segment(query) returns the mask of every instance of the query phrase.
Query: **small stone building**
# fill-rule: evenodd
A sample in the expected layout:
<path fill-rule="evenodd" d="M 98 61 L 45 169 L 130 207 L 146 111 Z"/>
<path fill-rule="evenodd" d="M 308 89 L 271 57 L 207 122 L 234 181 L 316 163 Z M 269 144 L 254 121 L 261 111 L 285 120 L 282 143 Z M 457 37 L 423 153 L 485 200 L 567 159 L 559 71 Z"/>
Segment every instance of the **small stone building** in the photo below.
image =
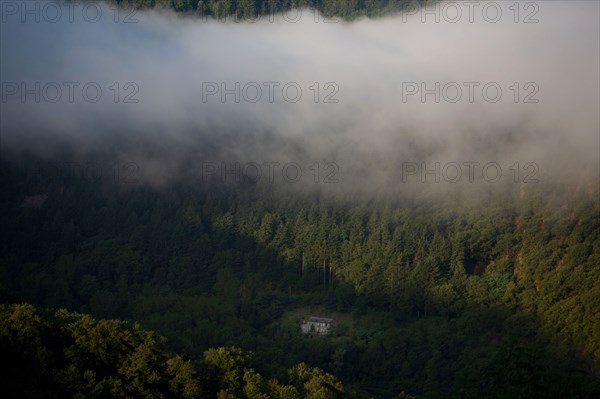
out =
<path fill-rule="evenodd" d="M 304 320 L 301 325 L 301 332 L 304 334 L 310 334 L 325 335 L 329 334 L 331 330 L 337 323 L 334 319 L 317 317 L 309 317 L 308 319 Z"/>

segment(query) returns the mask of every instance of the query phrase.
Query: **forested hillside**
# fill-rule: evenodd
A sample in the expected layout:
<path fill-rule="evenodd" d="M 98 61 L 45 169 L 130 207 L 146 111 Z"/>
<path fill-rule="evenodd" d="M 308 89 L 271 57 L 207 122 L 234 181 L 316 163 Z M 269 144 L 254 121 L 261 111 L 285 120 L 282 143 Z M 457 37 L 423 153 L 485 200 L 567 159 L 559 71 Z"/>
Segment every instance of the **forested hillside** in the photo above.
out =
<path fill-rule="evenodd" d="M 62 310 L 52 311 L 39 309 L 27 304 L 0 305 L 0 346 L 3 354 L 5 371 L 0 388 L 3 397 L 38 398 L 100 398 L 104 397 L 121 398 L 135 397 L 154 398 L 187 398 L 208 397 L 231 398 L 276 398 L 287 399 L 305 397 L 342 397 L 344 387 L 331 375 L 301 363 L 287 371 L 286 385 L 274 379 L 265 379 L 252 368 L 252 353 L 234 347 L 207 349 L 201 358 L 193 362 L 171 352 L 165 347 L 165 339 L 150 331 L 141 330 L 138 324 L 131 324 L 114 320 L 97 320 L 89 316 Z"/>
<path fill-rule="evenodd" d="M 225 18 L 229 16 L 244 20 L 256 18 L 261 15 L 270 15 L 283 12 L 293 8 L 311 8 L 317 10 L 327 17 L 340 17 L 346 19 L 350 19 L 365 15 L 370 17 L 384 15 L 392 12 L 396 12 L 406 9 L 414 10 L 414 7 L 424 4 L 427 0 L 111 0 L 124 7 L 135 7 L 140 9 L 153 8 L 164 8 L 174 10 L 178 12 L 212 16 L 218 18 Z M 291 12 L 289 18 L 297 18 Z"/>
<path fill-rule="evenodd" d="M 542 185 L 517 186 L 512 190 L 454 190 L 442 194 L 426 189 L 401 196 L 361 199 L 325 191 L 293 192 L 249 184 L 208 187 L 185 180 L 160 188 L 103 181 L 37 163 L 36 173 L 30 175 L 13 163 L 2 164 L 1 229 L 0 253 L 2 300 L 9 303 L 28 302 L 53 309 L 64 308 L 102 318 L 131 320 L 168 338 L 170 347 L 197 362 L 210 347 L 237 347 L 253 352 L 256 372 L 285 381 L 287 370 L 302 362 L 335 375 L 344 384 L 345 392 L 362 397 L 394 398 L 402 392 L 418 397 L 591 398 L 600 388 L 600 226 L 597 187 L 571 185 L 559 188 Z M 55 323 L 63 335 L 69 320 L 95 326 L 88 316 L 48 312 L 41 316 L 29 307 L 4 307 L 2 319 L 4 346 L 33 342 L 10 326 L 16 314 L 33 313 L 22 317 L 38 326 Z M 309 339 L 300 333 L 299 321 L 310 314 L 336 318 L 341 323 L 331 336 Z M 169 384 L 169 355 L 154 358 L 160 392 L 168 396 Z M 40 380 L 60 390 L 54 378 L 69 372 L 70 359 L 53 360 L 63 365 Z M 152 336 L 141 332 L 129 333 L 139 346 Z M 79 386 L 99 373 L 78 376 Z M 68 338 L 47 338 L 61 342 L 78 339 L 76 334 Z M 121 330 L 117 322 L 98 322 Z M 124 371 L 117 379 L 136 377 Z"/>

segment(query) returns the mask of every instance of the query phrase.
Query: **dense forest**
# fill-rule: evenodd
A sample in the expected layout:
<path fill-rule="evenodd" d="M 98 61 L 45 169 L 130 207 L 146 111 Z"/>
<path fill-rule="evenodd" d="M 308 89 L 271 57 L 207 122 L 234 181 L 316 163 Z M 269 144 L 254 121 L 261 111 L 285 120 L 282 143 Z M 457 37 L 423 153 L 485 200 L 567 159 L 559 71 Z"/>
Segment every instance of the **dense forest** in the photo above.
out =
<path fill-rule="evenodd" d="M 411 10 L 427 2 L 427 0 L 111 0 L 123 7 L 133 7 L 141 9 L 154 8 L 163 8 L 170 9 L 183 13 L 211 16 L 217 18 L 225 18 L 230 16 L 243 20 L 254 19 L 261 15 L 271 15 L 284 12 L 293 8 L 310 8 L 318 11 L 327 17 L 340 17 L 346 19 L 351 19 L 361 16 L 375 17 L 407 9 Z M 290 14 L 290 18 L 295 18 L 294 14 Z"/>
<path fill-rule="evenodd" d="M 418 9 L 438 2 L 426 0 L 107 0 L 97 7 L 90 3 L 2 2 L 0 32 L 1 111 L 0 126 L 0 308 L 1 398 L 433 399 L 600 399 L 600 190 L 599 170 L 600 2 L 505 2 L 490 19 L 478 2 L 449 2 L 435 10 Z M 439 11 L 458 12 L 442 23 Z M 308 17 L 299 23 L 300 9 Z"/>
<path fill-rule="evenodd" d="M 99 179 L 71 168 L 55 168 L 38 159 L 2 163 L 0 266 L 0 297 L 5 304 L 30 303 L 50 310 L 24 305 L 3 306 L 0 335 L 3 353 L 34 374 L 5 376 L 9 390 L 21 385 L 31 388 L 24 396 L 39 397 L 40 392 L 89 398 L 113 391 L 115 395 L 209 397 L 249 397 L 359 397 L 480 398 L 593 398 L 600 390 L 600 224 L 597 186 L 514 185 L 513 189 L 457 189 L 440 194 L 425 188 L 398 196 L 356 198 L 325 190 L 300 192 L 252 184 L 206 186 L 186 179 L 158 188 L 111 179 Z M 300 320 L 311 315 L 335 318 L 340 323 L 331 335 L 312 339 L 300 334 Z M 136 326 L 112 319 L 131 320 Z"/>
<path fill-rule="evenodd" d="M 3 353 L 12 363 L 0 388 L 3 397 L 76 398 L 114 397 L 177 398 L 215 397 L 224 398 L 264 398 L 339 397 L 343 392 L 343 385 L 331 375 L 301 363 L 287 371 L 287 385 L 273 379 L 266 380 L 252 368 L 252 353 L 236 348 L 211 348 L 195 363 L 169 352 L 164 345 L 165 339 L 152 332 L 140 330 L 139 325 L 112 320 L 96 320 L 88 315 L 71 313 L 64 310 L 52 311 L 37 309 L 31 305 L 0 305 L 0 344 Z"/>

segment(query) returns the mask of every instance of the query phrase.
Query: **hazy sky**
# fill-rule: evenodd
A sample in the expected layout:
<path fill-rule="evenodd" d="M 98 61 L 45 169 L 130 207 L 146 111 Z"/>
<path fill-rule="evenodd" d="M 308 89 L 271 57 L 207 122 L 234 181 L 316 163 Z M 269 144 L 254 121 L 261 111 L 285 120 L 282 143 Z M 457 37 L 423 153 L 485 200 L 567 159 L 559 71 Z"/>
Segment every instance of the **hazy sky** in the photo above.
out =
<path fill-rule="evenodd" d="M 123 19 L 129 14 L 102 6 L 102 16 L 94 23 L 96 8 L 62 8 L 62 15 L 40 3 L 40 17 L 3 6 L 1 27 L 2 151 L 6 154 L 24 147 L 48 154 L 60 145 L 88 151 L 99 146 L 113 149 L 120 157 L 144 164 L 150 178 L 163 183 L 194 153 L 194 163 L 224 159 L 229 162 L 335 162 L 348 182 L 361 173 L 374 184 L 385 185 L 390 174 L 398 178 L 401 162 L 431 163 L 497 162 L 506 174 L 511 164 L 536 162 L 544 179 L 595 177 L 599 176 L 599 3 L 594 1 L 520 2 L 517 15 L 512 2 L 477 2 L 471 10 L 463 2 L 443 3 L 427 11 L 372 20 L 330 23 L 306 9 L 294 24 L 295 13 L 251 23 L 209 21 L 162 12 L 137 12 L 127 24 Z M 155 143 L 162 151 L 144 151 L 146 143 Z M 222 98 L 222 88 L 231 92 Z"/>

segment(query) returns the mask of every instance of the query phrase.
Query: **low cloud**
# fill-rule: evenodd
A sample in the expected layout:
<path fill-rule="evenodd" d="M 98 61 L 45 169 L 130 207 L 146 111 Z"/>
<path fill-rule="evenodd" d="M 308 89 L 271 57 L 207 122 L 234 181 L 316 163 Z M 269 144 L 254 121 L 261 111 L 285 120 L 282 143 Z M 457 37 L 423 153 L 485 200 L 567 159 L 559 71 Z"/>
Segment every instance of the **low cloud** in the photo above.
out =
<path fill-rule="evenodd" d="M 143 180 L 159 187 L 184 174 L 201 175 L 206 162 L 246 165 L 265 162 L 298 163 L 308 177 L 311 165 L 336 163 L 344 190 L 385 191 L 394 182 L 400 183 L 407 163 L 442 169 L 450 163 L 497 163 L 507 175 L 512 165 L 536 164 L 541 181 L 596 181 L 599 167 L 599 4 L 593 1 L 519 2 L 519 15 L 500 1 L 502 16 L 494 23 L 480 11 L 489 3 L 481 2 L 470 19 L 464 2 L 456 2 L 464 15 L 455 23 L 449 22 L 442 2 L 427 13 L 401 14 L 379 19 L 329 23 L 307 9 L 295 24 L 283 16 L 236 23 L 179 16 L 165 11 L 136 12 L 134 22 L 115 17 L 114 10 L 102 4 L 102 18 L 92 24 L 75 11 L 73 22 L 65 16 L 54 22 L 29 18 L 23 24 L 19 13 L 4 9 L 1 35 L 2 117 L 2 154 L 28 152 L 51 159 L 67 152 L 83 155 L 102 151 L 139 165 Z"/>

